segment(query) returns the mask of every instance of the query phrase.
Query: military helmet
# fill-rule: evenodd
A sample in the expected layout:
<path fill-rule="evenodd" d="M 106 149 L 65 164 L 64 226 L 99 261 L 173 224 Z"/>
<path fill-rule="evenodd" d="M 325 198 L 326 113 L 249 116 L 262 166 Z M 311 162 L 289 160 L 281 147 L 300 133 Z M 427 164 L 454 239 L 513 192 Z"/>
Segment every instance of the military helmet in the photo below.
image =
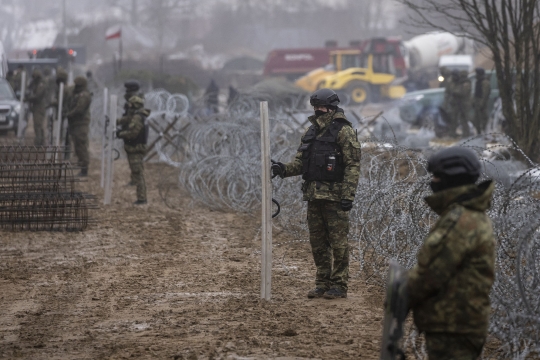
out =
<path fill-rule="evenodd" d="M 50 66 L 45 66 L 43 69 L 43 75 L 48 76 L 50 76 L 52 72 L 52 70 Z"/>
<path fill-rule="evenodd" d="M 130 79 L 132 80 L 127 80 L 124 84 L 126 91 L 138 91 L 140 88 L 140 83 L 136 80 Z"/>
<path fill-rule="evenodd" d="M 74 79 L 74 83 L 76 87 L 86 87 L 87 85 L 87 79 L 85 77 L 81 76 L 78 76 Z"/>
<path fill-rule="evenodd" d="M 335 91 L 327 88 L 323 88 L 314 92 L 310 97 L 310 104 L 313 106 L 329 106 L 336 107 L 340 102 L 339 98 Z"/>
<path fill-rule="evenodd" d="M 484 76 L 485 74 L 485 69 L 480 67 L 479 67 L 475 69 L 475 71 L 478 77 L 479 76 Z"/>
<path fill-rule="evenodd" d="M 137 96 L 131 96 L 128 102 L 134 106 L 134 107 L 139 108 L 144 106 L 144 101 L 141 97 Z"/>
<path fill-rule="evenodd" d="M 68 78 L 68 74 L 63 68 L 59 67 L 56 72 L 56 81 L 59 82 L 66 82 Z"/>
<path fill-rule="evenodd" d="M 450 147 L 437 152 L 428 159 L 428 171 L 433 174 L 439 177 L 449 176 L 451 177 L 461 175 L 466 175 L 477 178 L 480 176 L 481 165 L 476 155 L 472 150 L 461 147 Z"/>

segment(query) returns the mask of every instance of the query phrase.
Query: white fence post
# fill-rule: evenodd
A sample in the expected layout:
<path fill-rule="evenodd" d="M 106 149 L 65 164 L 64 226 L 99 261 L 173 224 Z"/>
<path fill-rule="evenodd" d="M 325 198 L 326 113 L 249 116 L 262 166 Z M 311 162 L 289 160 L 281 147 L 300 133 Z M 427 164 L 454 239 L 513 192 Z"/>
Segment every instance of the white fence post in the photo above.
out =
<path fill-rule="evenodd" d="M 105 172 L 107 139 L 107 134 L 109 122 L 108 110 L 108 88 L 104 88 L 103 97 L 104 104 L 103 108 L 104 114 L 102 121 L 103 121 L 103 127 L 101 147 L 102 147 L 101 152 L 101 188 L 104 188 L 105 184 Z"/>
<path fill-rule="evenodd" d="M 262 183 L 262 243 L 261 266 L 261 298 L 267 300 L 271 300 L 271 286 L 272 264 L 272 193 L 270 161 L 270 142 L 269 125 L 268 102 L 264 101 L 260 103 L 261 121 L 261 159 L 262 171 L 261 175 Z"/>
<path fill-rule="evenodd" d="M 117 95 L 111 95 L 110 100 L 110 112 L 109 110 L 110 119 L 108 135 L 108 143 L 106 155 L 107 155 L 106 162 L 106 174 L 105 189 L 104 204 L 107 205 L 111 203 L 112 195 L 113 176 L 114 164 L 113 156 L 114 152 L 114 132 L 116 127 L 117 115 Z"/>
<path fill-rule="evenodd" d="M 54 146 L 60 146 L 61 134 L 62 125 L 63 117 L 62 109 L 63 109 L 64 84 L 62 81 L 60 84 L 58 98 L 58 104 L 57 119 L 53 132 L 54 133 L 53 138 L 53 142 Z"/>
<path fill-rule="evenodd" d="M 27 125 L 25 117 L 26 115 L 25 106 L 24 102 L 26 89 L 26 71 L 22 71 L 21 82 L 21 90 L 20 101 L 21 109 L 19 114 L 18 127 L 17 136 L 20 140 L 22 138 L 24 134 L 23 133 Z"/>

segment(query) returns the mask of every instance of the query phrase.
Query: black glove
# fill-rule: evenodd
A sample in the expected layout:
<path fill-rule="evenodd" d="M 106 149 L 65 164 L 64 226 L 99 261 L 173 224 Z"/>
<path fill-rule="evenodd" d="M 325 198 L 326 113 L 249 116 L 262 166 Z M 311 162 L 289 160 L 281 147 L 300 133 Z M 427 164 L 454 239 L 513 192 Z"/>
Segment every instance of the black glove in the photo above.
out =
<path fill-rule="evenodd" d="M 353 205 L 353 201 L 345 199 L 341 199 L 340 205 L 342 210 L 345 211 L 349 211 L 351 210 Z"/>
<path fill-rule="evenodd" d="M 272 173 L 272 177 L 279 176 L 282 178 L 284 178 L 285 174 L 285 166 L 284 164 L 280 162 L 276 162 L 272 160 L 272 164 L 273 163 L 271 167 Z"/>

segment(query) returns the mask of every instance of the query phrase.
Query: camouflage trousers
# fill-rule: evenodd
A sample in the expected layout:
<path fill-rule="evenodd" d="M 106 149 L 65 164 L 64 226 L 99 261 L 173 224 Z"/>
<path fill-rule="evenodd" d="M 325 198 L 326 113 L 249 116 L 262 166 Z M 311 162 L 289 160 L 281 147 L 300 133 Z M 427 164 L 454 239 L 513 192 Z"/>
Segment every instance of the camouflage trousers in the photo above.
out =
<path fill-rule="evenodd" d="M 487 107 L 479 107 L 475 106 L 474 109 L 474 114 L 473 123 L 479 135 L 480 134 L 484 132 L 485 132 L 489 118 Z"/>
<path fill-rule="evenodd" d="M 485 337 L 458 334 L 444 333 L 425 333 L 428 356 L 428 360 L 474 360 L 480 357 L 485 340 Z"/>
<path fill-rule="evenodd" d="M 349 231 L 349 216 L 348 212 L 342 211 L 339 202 L 323 200 L 314 200 L 308 202 L 307 218 L 311 246 L 315 264 L 317 269 L 315 282 L 317 287 L 323 289 L 338 288 L 346 292 L 348 287 L 349 255 L 349 249 L 347 236 Z"/>
<path fill-rule="evenodd" d="M 36 109 L 32 111 L 34 131 L 35 136 L 34 141 L 34 145 L 41 146 L 45 145 L 44 122 L 45 124 L 46 113 L 45 109 Z"/>
<path fill-rule="evenodd" d="M 74 147 L 74 151 L 78 159 L 78 165 L 82 168 L 88 168 L 89 162 L 89 139 L 88 141 L 89 124 L 85 123 L 77 124 L 70 123 L 68 127 L 68 131 L 72 142 Z"/>
<path fill-rule="evenodd" d="M 131 172 L 131 180 L 135 183 L 136 187 L 137 195 L 137 200 L 142 201 L 147 201 L 146 192 L 146 186 L 144 176 L 144 168 L 143 163 L 144 153 L 138 152 L 126 152 Z"/>

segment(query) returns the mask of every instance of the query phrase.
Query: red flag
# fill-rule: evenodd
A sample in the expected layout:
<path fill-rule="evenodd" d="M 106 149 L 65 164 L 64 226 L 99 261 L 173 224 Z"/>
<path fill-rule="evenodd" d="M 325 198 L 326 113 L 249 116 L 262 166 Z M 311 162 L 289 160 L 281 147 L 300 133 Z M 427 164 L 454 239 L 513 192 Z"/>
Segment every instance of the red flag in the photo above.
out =
<path fill-rule="evenodd" d="M 121 32 L 122 34 L 121 27 L 115 27 L 113 28 L 109 28 L 106 32 L 106 40 L 121 38 Z"/>

